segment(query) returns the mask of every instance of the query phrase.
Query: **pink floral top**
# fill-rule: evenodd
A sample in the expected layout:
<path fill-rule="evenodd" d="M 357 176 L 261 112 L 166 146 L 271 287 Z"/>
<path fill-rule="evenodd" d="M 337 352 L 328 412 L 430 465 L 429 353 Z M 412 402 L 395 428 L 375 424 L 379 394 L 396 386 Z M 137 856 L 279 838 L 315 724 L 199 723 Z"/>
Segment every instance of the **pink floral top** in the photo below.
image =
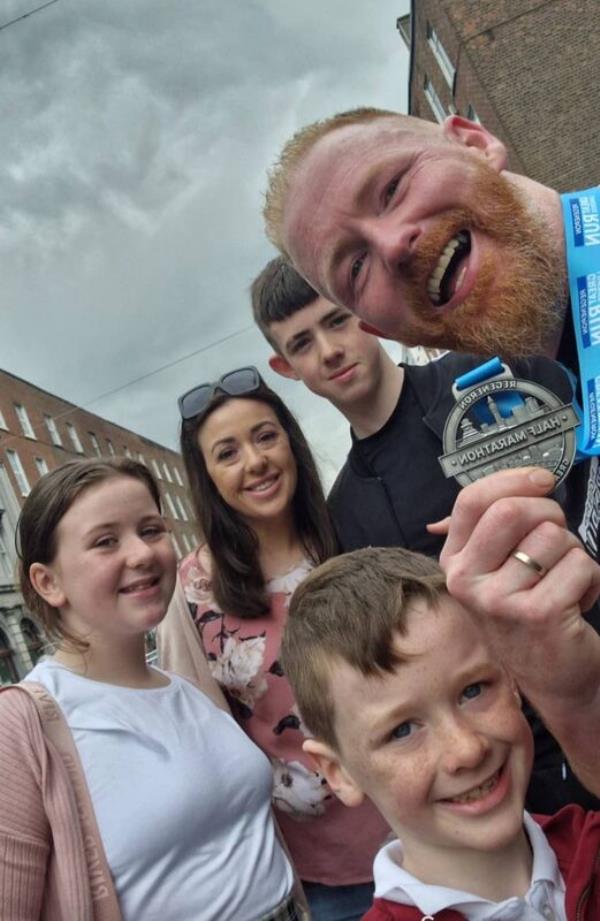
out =
<path fill-rule="evenodd" d="M 249 736 L 271 758 L 274 774 L 273 797 L 279 823 L 300 877 L 305 880 L 331 885 L 346 885 L 372 880 L 372 860 L 390 829 L 369 801 L 352 810 L 346 807 L 331 793 L 323 777 L 315 772 L 309 759 L 301 749 L 305 736 L 293 696 L 278 659 L 281 638 L 291 594 L 312 567 L 307 559 L 267 584 L 271 599 L 271 613 L 261 618 L 244 619 L 221 612 L 212 597 L 210 574 L 210 556 L 205 545 L 182 561 L 178 574 L 213 675 L 225 691 L 236 717 Z"/>

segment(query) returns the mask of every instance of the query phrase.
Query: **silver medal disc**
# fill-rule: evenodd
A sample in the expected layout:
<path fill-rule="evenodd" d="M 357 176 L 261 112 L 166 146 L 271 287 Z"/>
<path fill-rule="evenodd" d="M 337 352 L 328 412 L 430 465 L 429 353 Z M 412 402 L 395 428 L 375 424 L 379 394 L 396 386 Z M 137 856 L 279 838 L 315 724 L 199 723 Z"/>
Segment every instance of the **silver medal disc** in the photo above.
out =
<path fill-rule="evenodd" d="M 551 471 L 558 479 L 557 485 L 566 477 L 574 461 L 576 450 L 575 429 L 580 422 L 572 404 L 564 404 L 548 389 L 532 382 L 507 376 L 498 376 L 458 393 L 456 404 L 449 415 L 444 429 L 443 440 L 444 453 L 439 459 L 446 478 L 454 476 L 461 485 L 466 485 L 495 471 L 524 466 L 541 466 Z M 512 409 L 511 415 L 504 417 L 500 412 L 495 398 L 503 392 L 518 393 L 523 401 Z M 483 400 L 489 422 L 481 422 L 481 411 L 477 414 L 472 410 Z"/>

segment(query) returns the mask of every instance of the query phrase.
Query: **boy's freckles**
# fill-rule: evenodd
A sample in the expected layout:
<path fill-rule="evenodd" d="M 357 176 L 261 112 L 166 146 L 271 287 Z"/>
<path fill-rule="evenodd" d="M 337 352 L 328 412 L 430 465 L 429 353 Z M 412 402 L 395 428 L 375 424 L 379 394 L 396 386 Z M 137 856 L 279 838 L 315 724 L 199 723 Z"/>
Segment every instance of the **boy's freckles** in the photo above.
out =
<path fill-rule="evenodd" d="M 341 762 L 357 787 L 372 799 L 405 845 L 407 861 L 415 867 L 433 859 L 440 849 L 459 848 L 486 850 L 506 846 L 521 832 L 524 799 L 532 761 L 532 737 L 506 673 L 492 660 L 479 629 L 459 603 L 446 597 L 435 611 L 420 601 L 408 615 L 408 635 L 396 637 L 396 646 L 403 660 L 393 673 L 367 677 L 343 662 L 333 668 L 331 685 L 335 708 L 335 723 Z"/>

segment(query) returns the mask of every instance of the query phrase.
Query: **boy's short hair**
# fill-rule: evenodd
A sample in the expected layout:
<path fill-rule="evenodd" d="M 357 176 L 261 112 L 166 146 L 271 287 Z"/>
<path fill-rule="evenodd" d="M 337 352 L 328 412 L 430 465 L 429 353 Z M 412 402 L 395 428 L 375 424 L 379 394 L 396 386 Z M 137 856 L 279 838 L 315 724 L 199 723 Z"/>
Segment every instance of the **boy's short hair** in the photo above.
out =
<path fill-rule="evenodd" d="M 401 548 L 366 548 L 333 558 L 314 570 L 296 590 L 291 600 L 282 646 L 283 669 L 292 687 L 303 720 L 313 736 L 337 750 L 334 705 L 331 695 L 330 676 L 336 660 L 342 660 L 366 676 L 393 671 L 402 659 L 393 649 L 394 634 L 406 635 L 407 613 L 417 599 L 435 606 L 446 593 L 445 576 L 435 560 Z"/>
<path fill-rule="evenodd" d="M 251 295 L 253 316 L 256 323 L 267 340 L 276 351 L 280 351 L 279 347 L 272 337 L 270 331 L 271 323 L 285 320 L 316 300 L 320 296 L 283 257 L 279 256 L 271 260 L 254 280 L 251 286 Z"/>

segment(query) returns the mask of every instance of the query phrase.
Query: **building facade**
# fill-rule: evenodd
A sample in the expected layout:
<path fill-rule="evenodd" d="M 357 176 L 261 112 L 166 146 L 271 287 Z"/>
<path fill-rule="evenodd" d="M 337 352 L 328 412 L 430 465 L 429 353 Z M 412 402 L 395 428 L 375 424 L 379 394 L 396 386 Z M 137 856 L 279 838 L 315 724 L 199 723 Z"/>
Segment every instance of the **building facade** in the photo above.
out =
<path fill-rule="evenodd" d="M 16 525 L 22 503 L 36 481 L 45 473 L 73 457 L 128 456 L 145 463 L 159 481 L 164 511 L 178 558 L 191 550 L 198 543 L 191 503 L 185 484 L 182 461 L 178 453 L 102 418 L 0 369 L 0 685 L 17 681 L 32 667 L 44 648 L 44 637 L 27 610 L 17 586 Z"/>
<path fill-rule="evenodd" d="M 593 0 L 463 0 L 412 0 L 410 15 L 398 19 L 397 28 L 410 50 L 409 113 L 440 123 L 447 115 L 457 113 L 479 121 L 507 144 L 511 169 L 564 192 L 597 184 L 597 163 L 600 140 L 600 96 L 595 87 L 595 62 L 600 58 L 600 4 Z"/>

